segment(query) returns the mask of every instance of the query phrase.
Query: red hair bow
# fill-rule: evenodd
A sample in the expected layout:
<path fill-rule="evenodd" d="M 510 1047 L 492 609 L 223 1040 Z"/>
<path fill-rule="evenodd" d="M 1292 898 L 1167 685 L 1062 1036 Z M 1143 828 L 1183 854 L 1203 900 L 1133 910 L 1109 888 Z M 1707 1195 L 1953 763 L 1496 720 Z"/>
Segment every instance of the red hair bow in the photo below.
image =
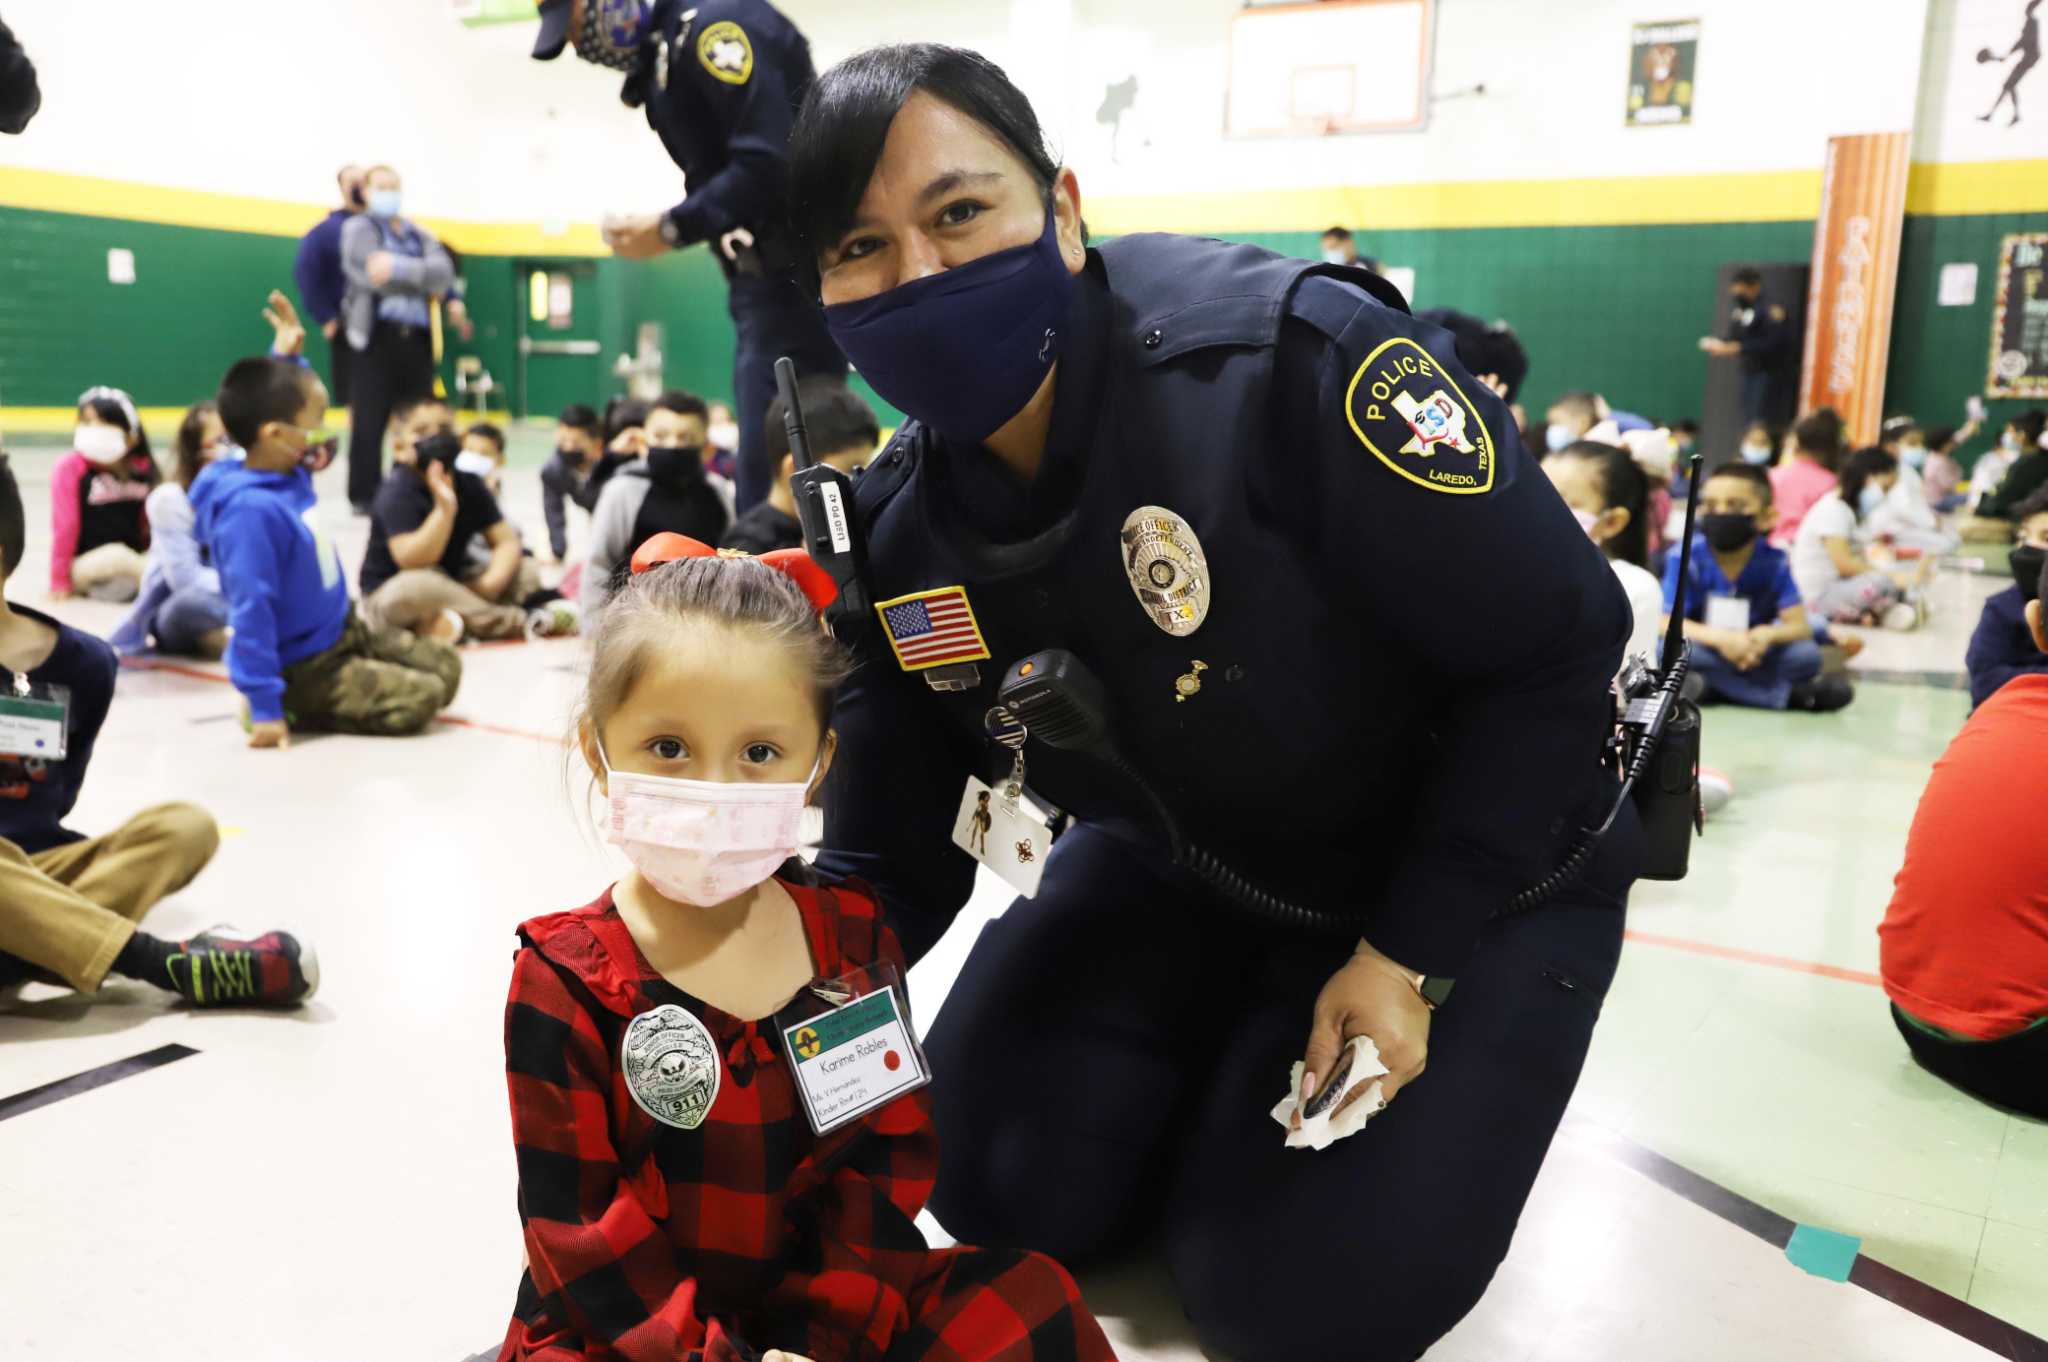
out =
<path fill-rule="evenodd" d="M 757 560 L 789 577 L 801 588 L 816 610 L 822 611 L 838 598 L 838 587 L 833 578 L 801 548 L 776 550 L 761 556 Z M 666 563 L 687 558 L 749 558 L 754 556 L 739 550 L 713 548 L 697 540 L 672 532 L 664 532 L 649 538 L 634 554 L 631 561 L 631 573 L 638 575 Z"/>

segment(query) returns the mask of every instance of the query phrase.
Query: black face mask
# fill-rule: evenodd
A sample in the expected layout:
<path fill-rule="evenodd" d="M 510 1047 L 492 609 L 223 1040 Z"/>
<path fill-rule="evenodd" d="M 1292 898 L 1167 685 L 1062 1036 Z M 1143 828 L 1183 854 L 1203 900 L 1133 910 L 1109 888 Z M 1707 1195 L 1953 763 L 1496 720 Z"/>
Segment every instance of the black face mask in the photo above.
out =
<path fill-rule="evenodd" d="M 461 449 L 460 441 L 452 432 L 444 430 L 419 440 L 414 445 L 415 467 L 423 477 L 433 463 L 451 466 Z"/>
<path fill-rule="evenodd" d="M 2010 557 L 2010 567 L 2017 586 L 2024 601 L 2032 601 L 2038 598 L 2044 561 L 2048 561 L 2048 549 L 2022 545 L 2013 548 Z"/>
<path fill-rule="evenodd" d="M 1719 552 L 1733 552 L 1748 544 L 1755 538 L 1757 532 L 1754 515 L 1740 513 L 1710 513 L 1699 517 L 1700 529 L 1711 546 Z"/>
<path fill-rule="evenodd" d="M 702 445 L 649 448 L 646 456 L 650 477 L 665 486 L 679 488 L 701 482 L 705 478 Z"/>
<path fill-rule="evenodd" d="M 580 450 L 571 447 L 558 445 L 555 452 L 558 458 L 571 467 L 581 467 L 588 461 Z"/>

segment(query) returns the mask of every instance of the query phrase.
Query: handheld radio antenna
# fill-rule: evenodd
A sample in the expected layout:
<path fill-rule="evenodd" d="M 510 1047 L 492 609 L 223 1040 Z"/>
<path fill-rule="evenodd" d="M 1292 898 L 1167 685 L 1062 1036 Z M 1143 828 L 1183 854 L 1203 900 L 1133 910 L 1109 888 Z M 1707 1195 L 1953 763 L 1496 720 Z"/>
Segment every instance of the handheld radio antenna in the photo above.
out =
<path fill-rule="evenodd" d="M 1690 460 L 1689 484 L 1676 590 L 1659 666 L 1660 673 L 1668 673 L 1678 660 L 1683 638 L 1683 626 L 1686 619 L 1687 602 L 1685 598 L 1689 579 L 1689 561 L 1702 482 L 1701 475 L 1702 456 L 1696 452 Z"/>
<path fill-rule="evenodd" d="M 802 470 L 811 466 L 815 461 L 810 449 L 797 389 L 797 376 L 792 359 L 786 355 L 777 359 L 774 366 L 777 388 L 784 404 L 784 422 L 795 469 Z"/>
<path fill-rule="evenodd" d="M 825 616 L 836 632 L 865 617 L 875 599 L 868 581 L 865 542 L 855 510 L 854 482 L 841 470 L 816 458 L 809 443 L 802 412 L 794 362 L 785 355 L 775 362 L 776 382 L 785 413 L 784 423 L 793 462 L 790 486 L 802 532 L 802 546 L 811 558 L 826 570 L 837 585 L 840 594 Z"/>

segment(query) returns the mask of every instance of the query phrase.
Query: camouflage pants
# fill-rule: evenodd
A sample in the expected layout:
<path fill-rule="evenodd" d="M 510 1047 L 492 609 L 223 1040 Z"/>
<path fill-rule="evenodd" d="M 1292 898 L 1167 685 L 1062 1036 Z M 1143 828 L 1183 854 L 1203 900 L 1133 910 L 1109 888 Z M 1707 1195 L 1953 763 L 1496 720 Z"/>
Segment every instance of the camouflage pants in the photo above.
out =
<path fill-rule="evenodd" d="M 420 733 L 453 698 L 460 683 L 462 663 L 453 647 L 403 631 L 371 629 L 353 610 L 341 638 L 328 650 L 284 667 L 286 713 L 293 729 L 394 736 Z"/>

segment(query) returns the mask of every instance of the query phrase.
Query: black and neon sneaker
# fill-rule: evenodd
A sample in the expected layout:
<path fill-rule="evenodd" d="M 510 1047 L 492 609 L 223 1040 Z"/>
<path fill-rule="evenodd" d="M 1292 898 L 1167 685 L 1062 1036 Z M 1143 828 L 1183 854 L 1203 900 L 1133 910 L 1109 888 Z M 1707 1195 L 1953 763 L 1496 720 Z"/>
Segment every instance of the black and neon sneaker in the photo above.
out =
<path fill-rule="evenodd" d="M 320 978 L 316 953 L 287 932 L 273 931 L 252 938 L 228 927 L 214 927 L 186 941 L 165 964 L 172 988 L 196 1007 L 268 1006 L 293 1007 L 314 995 Z"/>

